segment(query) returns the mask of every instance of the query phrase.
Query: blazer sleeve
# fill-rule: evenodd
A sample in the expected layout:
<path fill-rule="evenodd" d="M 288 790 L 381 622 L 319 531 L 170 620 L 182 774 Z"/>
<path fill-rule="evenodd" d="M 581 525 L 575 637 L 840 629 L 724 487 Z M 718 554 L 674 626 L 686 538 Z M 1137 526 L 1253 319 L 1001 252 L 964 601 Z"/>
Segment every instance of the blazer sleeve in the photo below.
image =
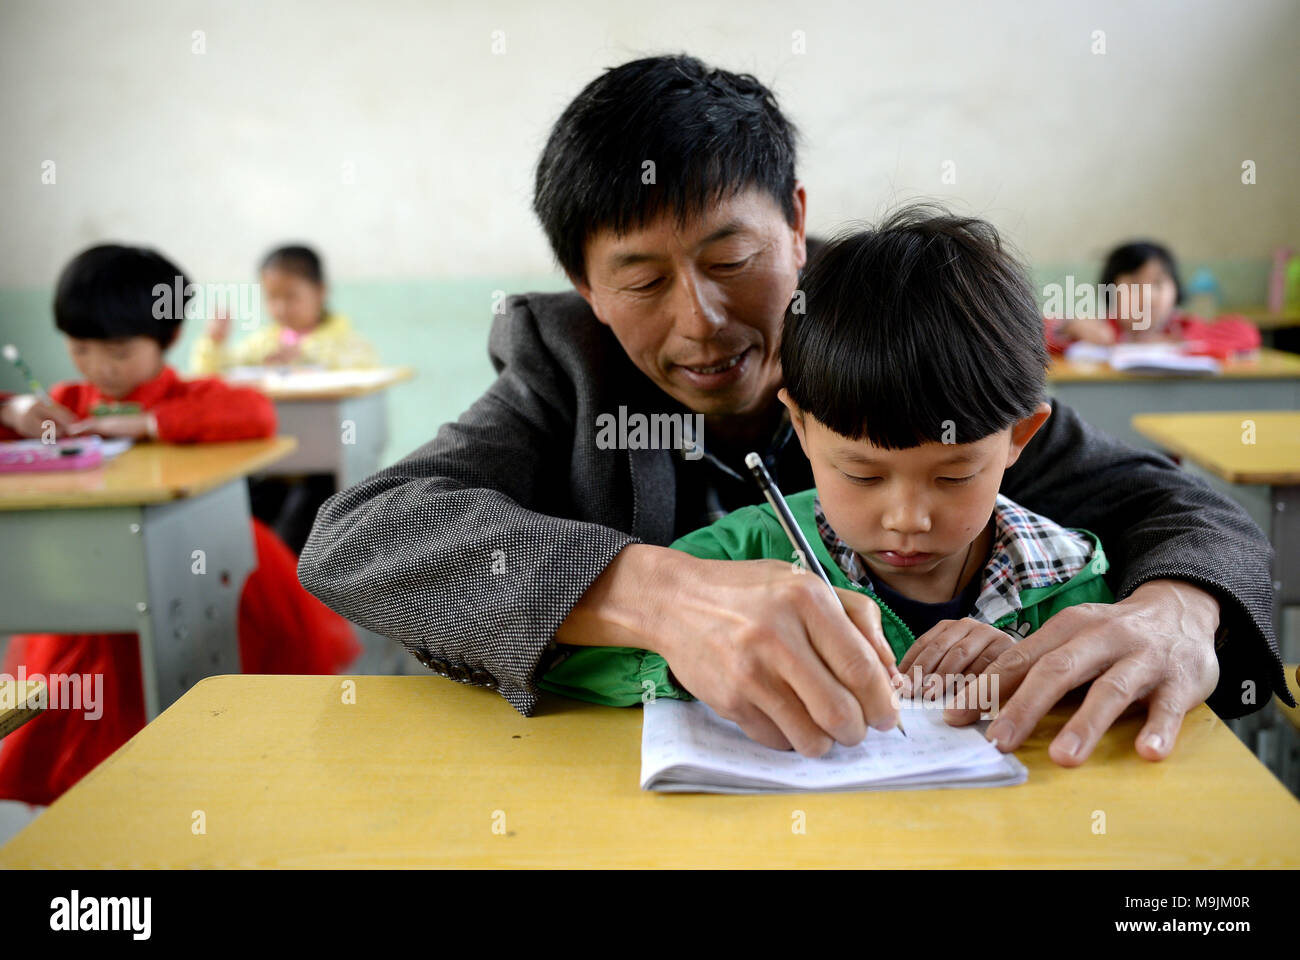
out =
<path fill-rule="evenodd" d="M 1001 491 L 1018 503 L 1065 526 L 1089 529 L 1104 543 L 1111 562 L 1110 580 L 1117 599 L 1123 599 L 1146 581 L 1169 578 L 1190 582 L 1217 596 L 1221 607 L 1220 680 L 1207 702 L 1222 718 L 1238 717 L 1263 707 L 1272 691 L 1291 705 L 1273 626 L 1272 551 L 1266 536 L 1239 505 L 1220 495 L 1161 455 L 1133 448 L 1085 423 L 1070 406 L 1053 401 L 1053 414 L 1005 476 Z"/>
<path fill-rule="evenodd" d="M 610 706 L 632 706 L 654 698 L 694 699 L 675 679 L 662 655 L 644 649 L 628 647 L 562 647 L 563 655 L 539 681 L 541 688 L 577 699 Z M 760 558 L 767 555 L 762 546 L 760 507 L 747 507 L 733 512 L 710 525 L 700 528 L 677 539 L 671 547 L 700 558 L 720 560 Z"/>
<path fill-rule="evenodd" d="M 443 425 L 433 440 L 358 485 L 333 495 L 321 508 L 299 562 L 301 584 L 330 607 L 368 630 L 400 641 L 426 666 L 451 679 L 497 689 L 522 715 L 531 715 L 537 703 L 536 679 L 544 656 L 558 649 L 553 634 L 580 597 L 624 546 L 638 539 L 620 530 L 563 516 L 570 508 L 569 451 L 573 446 L 576 404 L 573 383 L 545 344 L 526 298 L 511 299 L 507 313 L 494 319 L 489 350 L 499 377 L 457 421 Z"/>

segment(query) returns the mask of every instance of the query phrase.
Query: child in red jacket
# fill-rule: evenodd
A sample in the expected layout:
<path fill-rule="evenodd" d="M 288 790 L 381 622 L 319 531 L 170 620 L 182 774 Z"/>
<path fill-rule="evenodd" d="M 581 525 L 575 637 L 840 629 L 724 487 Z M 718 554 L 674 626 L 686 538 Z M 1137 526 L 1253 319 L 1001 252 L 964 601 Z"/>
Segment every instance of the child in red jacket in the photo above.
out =
<path fill-rule="evenodd" d="M 1176 342 L 1183 345 L 1183 352 L 1217 357 L 1220 361 L 1255 350 L 1261 345 L 1259 331 L 1242 317 L 1201 318 L 1176 309 L 1184 298 L 1177 265 L 1171 250 L 1152 241 L 1134 241 L 1118 246 L 1107 255 L 1098 287 L 1098 317 L 1044 318 L 1049 351 L 1061 354 L 1076 340 L 1110 347 L 1118 343 Z M 1105 300 L 1108 290 L 1115 290 L 1115 303 Z"/>
<path fill-rule="evenodd" d="M 65 268 L 58 282 L 54 307 L 56 326 L 65 334 L 70 355 L 86 382 L 56 384 L 50 391 L 51 405 L 32 395 L 0 396 L 0 439 L 88 434 L 181 443 L 245 440 L 274 436 L 276 420 L 273 404 L 260 392 L 210 378 L 185 381 L 163 362 L 164 351 L 176 341 L 185 307 L 156 292 L 189 286 L 178 268 L 154 251 L 106 244 L 84 251 Z M 104 705 L 99 719 L 88 719 L 81 710 L 47 711 L 0 741 L 0 797 L 40 804 L 52 802 L 145 725 L 137 634 L 31 635 L 13 637 L 0 671 L 13 676 L 22 664 L 28 674 L 104 674 Z M 242 669 L 250 673 L 336 673 L 361 651 L 348 623 L 305 591 L 296 579 L 296 557 L 262 523 L 252 521 L 257 567 L 246 580 L 240 599 L 238 633 Z"/>

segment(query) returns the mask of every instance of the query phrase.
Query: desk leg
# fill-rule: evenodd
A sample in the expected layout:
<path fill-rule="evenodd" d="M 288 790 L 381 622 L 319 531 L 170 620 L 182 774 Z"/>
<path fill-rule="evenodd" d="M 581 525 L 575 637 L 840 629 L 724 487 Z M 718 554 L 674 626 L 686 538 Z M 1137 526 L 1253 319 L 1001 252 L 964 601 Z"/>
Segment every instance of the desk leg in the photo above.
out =
<path fill-rule="evenodd" d="M 246 485 L 242 478 L 202 495 L 144 508 L 142 530 L 145 552 L 147 600 L 136 602 L 147 721 L 155 717 L 203 677 L 240 671 L 238 636 L 238 603 L 246 577 L 256 566 Z"/>
<path fill-rule="evenodd" d="M 340 406 L 340 420 L 354 424 L 354 443 L 340 443 L 339 470 L 336 480 L 339 490 L 350 488 L 378 471 L 380 458 L 388 440 L 387 392 L 377 392 L 344 400 Z"/>
<path fill-rule="evenodd" d="M 377 471 L 380 458 L 388 439 L 387 396 L 383 391 L 360 396 L 328 400 L 302 401 L 279 401 L 276 405 L 280 433 L 295 436 L 299 443 L 298 449 L 275 463 L 264 475 L 281 476 L 308 473 L 331 473 L 339 490 L 355 485 Z"/>

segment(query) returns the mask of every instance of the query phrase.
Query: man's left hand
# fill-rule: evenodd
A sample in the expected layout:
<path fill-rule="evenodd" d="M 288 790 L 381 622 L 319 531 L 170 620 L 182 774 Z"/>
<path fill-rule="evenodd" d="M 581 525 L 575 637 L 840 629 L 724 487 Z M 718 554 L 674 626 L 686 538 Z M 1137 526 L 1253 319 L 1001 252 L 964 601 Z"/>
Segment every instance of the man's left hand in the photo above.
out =
<path fill-rule="evenodd" d="M 1169 756 L 1186 713 L 1207 699 L 1218 683 L 1219 667 L 1214 644 L 1220 613 L 1218 600 L 1211 594 L 1183 580 L 1154 580 L 1142 585 L 1124 600 L 1113 604 L 1082 604 L 1062 610 L 1031 635 L 1000 653 L 983 671 L 996 676 L 1001 707 L 987 734 L 1005 752 L 1019 748 L 1041 720 L 1070 690 L 1092 681 L 1084 701 L 1054 739 L 1048 753 L 1061 766 L 1076 766 L 1085 762 L 1111 724 L 1132 704 L 1143 701 L 1148 716 L 1134 743 L 1140 756 L 1153 761 Z M 977 720 L 978 711 L 945 711 L 945 718 L 956 725 Z M 972 669 L 986 666 L 977 660 Z"/>

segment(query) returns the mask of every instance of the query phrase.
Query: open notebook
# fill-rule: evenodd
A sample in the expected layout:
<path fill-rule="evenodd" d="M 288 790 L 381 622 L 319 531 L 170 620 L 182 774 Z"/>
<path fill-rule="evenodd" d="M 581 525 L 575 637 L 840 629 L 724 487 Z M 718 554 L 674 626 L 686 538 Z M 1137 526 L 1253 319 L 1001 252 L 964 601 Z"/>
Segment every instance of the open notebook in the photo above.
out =
<path fill-rule="evenodd" d="M 774 750 L 751 741 L 736 724 L 722 718 L 703 702 L 660 698 L 644 706 L 641 788 L 664 792 L 752 793 L 810 792 L 1001 786 L 1024 783 L 1028 770 L 1011 754 L 1003 754 L 982 735 L 988 721 L 962 728 L 949 727 L 942 719 L 942 710 L 904 699 L 901 717 L 907 736 L 896 730 L 885 732 L 870 729 L 862 742 L 853 748 L 835 744 L 823 758 L 805 758 L 796 752 Z"/>
<path fill-rule="evenodd" d="M 1065 352 L 1065 359 L 1075 363 L 1108 363 L 1115 371 L 1171 375 L 1221 374 L 1222 366 L 1214 357 L 1185 354 L 1177 343 L 1122 344 L 1107 346 L 1079 342 L 1070 345 Z"/>

